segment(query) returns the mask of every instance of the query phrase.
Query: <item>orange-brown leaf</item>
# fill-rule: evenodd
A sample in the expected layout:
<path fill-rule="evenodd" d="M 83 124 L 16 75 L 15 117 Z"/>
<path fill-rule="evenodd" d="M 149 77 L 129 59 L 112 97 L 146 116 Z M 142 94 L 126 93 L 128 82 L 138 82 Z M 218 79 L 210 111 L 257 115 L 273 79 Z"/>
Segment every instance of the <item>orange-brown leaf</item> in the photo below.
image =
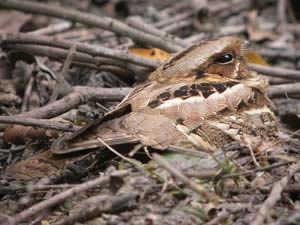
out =
<path fill-rule="evenodd" d="M 3 137 L 3 141 L 6 143 L 23 144 L 27 142 L 25 141 L 32 140 L 43 140 L 52 138 L 58 136 L 58 131 L 52 130 L 53 129 L 36 128 L 28 126 L 18 125 L 10 125 L 5 129 Z"/>
<path fill-rule="evenodd" d="M 148 59 L 159 60 L 162 62 L 167 60 L 168 59 L 170 55 L 169 53 L 164 51 L 157 48 L 148 49 L 140 48 L 133 48 L 129 49 L 129 51 L 131 54 L 140 56 Z"/>
<path fill-rule="evenodd" d="M 247 59 L 248 63 L 258 64 L 259 65 L 268 66 L 268 64 L 261 55 L 258 54 L 252 51 L 247 51 L 245 55 L 245 56 Z"/>

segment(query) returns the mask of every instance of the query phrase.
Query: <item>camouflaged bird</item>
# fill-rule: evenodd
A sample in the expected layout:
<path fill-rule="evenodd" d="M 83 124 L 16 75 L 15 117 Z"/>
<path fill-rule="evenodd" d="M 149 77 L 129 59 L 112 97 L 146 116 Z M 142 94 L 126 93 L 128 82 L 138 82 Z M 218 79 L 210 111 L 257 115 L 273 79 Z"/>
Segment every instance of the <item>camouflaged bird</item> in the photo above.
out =
<path fill-rule="evenodd" d="M 236 37 L 224 37 L 216 40 L 206 41 L 192 46 L 176 54 L 150 74 L 147 81 L 135 87 L 131 93 L 119 104 L 115 110 L 93 125 L 83 129 L 69 137 L 64 138 L 53 144 L 52 152 L 59 154 L 94 148 L 103 146 L 98 137 L 111 145 L 134 142 L 139 142 L 146 146 L 150 146 L 157 149 L 170 149 L 174 148 L 199 150 L 211 152 L 234 140 L 251 147 L 259 145 L 261 151 L 268 151 L 276 145 L 277 131 L 274 116 L 270 108 L 270 103 L 265 93 L 267 84 L 266 80 L 255 73 L 248 70 L 244 56 L 245 48 L 244 42 Z"/>
<path fill-rule="evenodd" d="M 122 102 L 112 111 L 94 123 L 81 129 L 69 136 L 65 136 L 54 142 L 51 149 L 52 153 L 49 151 L 20 162 L 7 170 L 7 175 L 15 175 L 27 179 L 57 174 L 59 170 L 65 167 L 67 163 L 63 160 L 57 160 L 55 156 L 62 154 L 104 147 L 99 137 L 109 145 L 117 145 L 127 143 L 138 143 L 158 149 L 191 150 L 198 150 L 206 152 L 213 152 L 228 143 L 236 141 L 259 152 L 266 152 L 274 149 L 279 146 L 278 141 L 278 134 L 273 113 L 270 109 L 270 103 L 266 95 L 267 83 L 265 79 L 248 70 L 244 54 L 246 50 L 243 41 L 235 37 L 226 37 L 215 40 L 206 41 L 188 48 L 176 54 L 150 74 L 147 80 L 134 88 Z"/>

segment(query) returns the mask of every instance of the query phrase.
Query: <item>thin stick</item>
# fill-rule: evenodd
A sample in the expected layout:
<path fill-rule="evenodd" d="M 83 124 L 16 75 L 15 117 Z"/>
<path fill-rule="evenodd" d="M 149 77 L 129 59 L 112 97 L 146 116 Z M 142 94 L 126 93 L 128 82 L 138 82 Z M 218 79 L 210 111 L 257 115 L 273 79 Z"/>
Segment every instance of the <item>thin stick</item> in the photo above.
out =
<path fill-rule="evenodd" d="M 136 17 L 130 17 L 127 19 L 127 23 L 133 27 L 150 34 L 159 37 L 164 38 L 165 41 L 168 41 L 177 45 L 184 48 L 184 47 L 188 47 L 188 44 L 181 39 L 177 37 L 162 30 L 155 27 L 150 24 L 145 23 L 140 17 L 134 16 Z"/>
<path fill-rule="evenodd" d="M 73 23 L 69 22 L 61 22 L 63 23 L 54 24 L 50 24 L 49 26 L 38 29 L 27 33 L 31 34 L 44 35 L 51 35 L 62 32 L 67 30 L 73 26 Z"/>
<path fill-rule="evenodd" d="M 58 98 L 59 94 L 63 94 L 64 96 L 72 92 L 72 88 L 70 84 L 66 81 L 65 77 L 72 63 L 76 50 L 76 44 L 74 44 L 70 49 L 70 50 L 65 61 L 62 69 L 60 73 L 58 74 L 57 79 L 57 83 L 55 89 L 54 89 L 50 98 L 49 103 L 53 102 Z"/>
<path fill-rule="evenodd" d="M 9 0 L 9 1 L 4 0 L 0 0 L 0 7 L 18 10 L 25 12 L 31 13 L 35 13 L 60 18 L 74 22 L 77 22 L 111 31 L 120 35 L 124 36 L 128 36 L 134 40 L 160 48 L 170 52 L 176 52 L 182 49 L 175 46 L 171 43 L 166 42 L 161 38 L 142 32 L 123 23 L 115 19 L 107 17 L 101 17 L 87 13 L 80 12 L 78 11 L 52 5 L 33 2 L 27 1 Z"/>
<path fill-rule="evenodd" d="M 300 94 L 300 83 L 290 83 L 292 84 L 288 84 L 272 85 L 270 86 L 268 92 L 269 97 L 286 97 L 284 96 L 289 95 Z"/>
<path fill-rule="evenodd" d="M 227 211 L 223 211 L 219 214 L 217 214 L 217 216 L 208 222 L 203 225 L 211 225 L 222 224 L 222 220 L 224 220 L 228 218 L 229 214 Z"/>
<path fill-rule="evenodd" d="M 300 53 L 297 49 L 288 47 L 289 48 L 281 49 L 280 49 L 262 48 L 264 47 L 260 48 L 257 48 L 255 51 L 259 54 L 265 57 L 276 58 L 276 59 L 281 58 L 285 58 L 293 60 L 298 59 L 300 58 Z"/>
<path fill-rule="evenodd" d="M 219 197 L 212 193 L 207 192 L 207 191 L 204 187 L 199 184 L 197 184 L 187 177 L 180 171 L 169 164 L 164 158 L 159 155 L 155 153 L 153 155 L 153 159 L 162 167 L 170 173 L 175 177 L 177 178 L 195 192 L 202 196 L 209 202 L 213 201 L 214 202 L 218 201 Z"/>
<path fill-rule="evenodd" d="M 281 194 L 284 189 L 288 184 L 293 175 L 300 170 L 300 162 L 297 163 L 293 165 L 292 165 L 288 172 L 288 174 L 281 179 L 281 180 L 274 185 L 271 192 L 260 208 L 255 219 L 251 224 L 252 225 L 258 225 L 263 224 L 264 219 L 268 216 L 269 211 L 273 208 L 277 201 L 279 201 L 281 197 Z"/>
<path fill-rule="evenodd" d="M 266 167 L 258 168 L 253 170 L 245 171 L 238 173 L 234 173 L 230 174 L 220 177 L 220 179 L 223 179 L 236 177 L 241 176 L 247 176 L 258 172 L 265 171 L 269 171 L 276 168 L 280 167 L 285 166 L 291 163 L 292 162 L 282 162 L 284 163 L 279 163 Z"/>
<path fill-rule="evenodd" d="M 34 118 L 51 118 L 59 115 L 67 111 L 76 107 L 81 104 L 83 104 L 93 99 L 112 100 L 119 100 L 123 98 L 128 93 L 131 88 L 99 88 L 83 87 L 77 86 L 79 87 L 73 87 L 75 91 L 69 95 L 59 100 L 38 109 L 33 110 L 22 114 L 23 116 L 29 117 L 34 116 Z"/>
<path fill-rule="evenodd" d="M 159 21 L 153 24 L 156 28 L 162 28 L 176 22 L 184 20 L 192 17 L 194 14 L 194 13 L 190 11 L 188 12 L 184 12 L 175 16 L 170 18 L 170 19 Z"/>
<path fill-rule="evenodd" d="M 46 209 L 54 206 L 64 201 L 68 198 L 75 195 L 76 194 L 86 191 L 99 185 L 101 185 L 109 182 L 112 176 L 116 176 L 123 177 L 127 175 L 131 171 L 127 170 L 122 170 L 114 172 L 111 175 L 97 178 L 93 180 L 80 184 L 61 193 L 57 194 L 51 198 L 43 201 L 29 208 L 14 216 L 14 218 L 10 219 L 4 223 L 1 224 L 4 225 L 16 225 L 27 219 L 32 216 L 36 215 L 42 211 Z"/>
<path fill-rule="evenodd" d="M 70 49 L 75 43 L 77 46 L 77 51 L 79 52 L 88 54 L 94 57 L 95 56 L 105 57 L 113 59 L 117 59 L 120 60 L 134 64 L 154 69 L 160 64 L 153 60 L 146 59 L 142 57 L 136 56 L 123 51 L 108 48 L 98 45 L 97 46 L 93 45 L 85 44 L 78 42 L 69 41 L 41 35 L 30 34 L 18 33 L 13 34 L 4 34 L 0 35 L 0 46 L 4 46 L 8 44 L 32 44 L 49 46 L 66 49 Z M 1 6 L 1 0 L 0 3 Z"/>
<path fill-rule="evenodd" d="M 101 138 L 98 135 L 97 140 L 100 142 L 111 151 L 125 161 L 126 161 L 132 165 L 137 169 L 143 174 L 146 176 L 148 176 L 148 173 L 149 173 L 154 176 L 158 178 L 159 180 L 163 180 L 163 178 L 158 174 L 153 171 L 150 172 L 150 171 L 147 172 L 142 166 L 141 163 L 138 162 L 121 154 L 109 145 Z"/>
<path fill-rule="evenodd" d="M 299 224 L 300 222 L 300 212 L 298 208 L 297 208 L 294 213 L 293 211 L 293 213 L 288 215 L 288 218 L 286 215 L 282 215 L 280 219 L 279 217 L 279 220 L 274 223 L 270 224 L 273 225 L 292 225 Z"/>
<path fill-rule="evenodd" d="M 159 62 L 128 54 L 118 50 L 114 50 L 99 46 L 87 45 L 89 44 L 76 43 L 78 52 L 86 53 L 92 56 L 102 56 L 111 58 L 118 59 L 138 65 L 145 66 L 149 68 L 154 69 L 159 65 Z M 25 43 L 30 44 L 37 44 L 67 49 L 70 49 L 74 42 L 63 40 L 58 40 L 54 38 L 40 35 L 34 35 L 18 33 L 19 34 L 0 35 L 0 39 L 3 41 L 1 45 Z M 293 70 L 273 67 L 262 66 L 254 64 L 249 64 L 250 69 L 269 76 L 285 78 L 285 79 L 300 80 L 300 71 Z M 88 59 L 92 62 L 96 63 L 94 59 Z M 64 57 L 68 53 L 64 52 Z M 12 45 L 13 47 L 17 45 Z M 56 55 L 59 53 L 55 53 Z M 83 57 L 82 55 L 79 56 Z"/>
<path fill-rule="evenodd" d="M 40 119 L 50 118 L 61 115 L 61 114 L 66 112 L 80 105 L 92 100 L 111 100 L 115 101 L 123 99 L 129 92 L 132 88 L 97 88 L 77 86 L 73 87 L 74 92 L 63 98 L 47 105 L 27 112 L 20 114 L 14 115 L 15 119 L 17 117 L 33 118 Z M 0 130 L 7 128 L 3 124 L 0 126 Z"/>
<path fill-rule="evenodd" d="M 33 84 L 35 80 L 34 76 L 31 76 L 26 87 L 25 91 L 22 105 L 21 110 L 21 112 L 25 112 L 27 109 L 29 98 L 32 92 L 32 90 Z"/>
<path fill-rule="evenodd" d="M 142 167 L 142 166 L 132 159 L 128 158 L 129 157 L 124 156 L 114 149 L 109 145 L 101 138 L 98 135 L 97 140 L 100 142 L 107 148 L 122 159 L 127 162 L 131 164 L 141 171 L 142 172 L 144 173 L 145 172 Z"/>
<path fill-rule="evenodd" d="M 36 119 L 20 117 L 12 116 L 0 116 L 0 123 L 9 124 L 16 124 L 20 125 L 36 127 L 43 128 L 52 129 L 61 131 L 72 132 L 76 131 L 79 127 L 74 125 L 70 123 L 65 123 L 57 121 L 45 119 Z"/>
<path fill-rule="evenodd" d="M 275 67 L 263 66 L 255 64 L 249 64 L 249 69 L 268 76 L 274 77 L 278 77 L 286 79 L 296 80 L 300 80 L 300 71 L 288 69 L 281 68 Z"/>
<path fill-rule="evenodd" d="M 38 45 L 24 44 L 7 44 L 6 47 L 8 48 L 30 53 L 36 55 L 42 56 L 46 56 L 53 59 L 60 60 L 65 60 L 68 54 L 68 50 L 63 49 L 54 47 Z M 107 58 L 93 57 L 84 53 L 82 53 L 77 52 L 74 56 L 74 60 L 80 62 L 93 64 L 97 66 L 102 65 L 113 65 L 118 66 L 123 68 L 127 68 L 127 67 L 126 63 L 115 60 L 109 59 Z"/>
<path fill-rule="evenodd" d="M 162 28 L 164 32 L 169 33 L 174 33 L 181 30 L 185 27 L 191 26 L 193 24 L 193 20 L 191 19 L 187 20 L 179 21 L 176 23 L 174 23 L 169 25 Z M 185 44 L 186 47 L 190 45 L 191 44 Z M 187 40 L 182 40 L 185 41 Z M 190 42 L 185 42 L 188 43 Z"/>
<path fill-rule="evenodd" d="M 277 13 L 279 21 L 279 26 L 281 34 L 284 35 L 287 33 L 287 26 L 286 28 L 287 20 L 286 12 L 287 8 L 287 0 L 278 0 Z"/>
<path fill-rule="evenodd" d="M 76 184 L 58 184 L 52 185 L 37 184 L 19 185 L 10 184 L 9 186 L 1 186 L 0 189 L 0 193 L 7 193 L 14 192 L 14 193 L 19 191 L 24 192 L 31 192 L 40 190 L 42 191 L 46 190 L 45 191 L 53 189 L 64 189 L 71 188 L 77 186 Z"/>

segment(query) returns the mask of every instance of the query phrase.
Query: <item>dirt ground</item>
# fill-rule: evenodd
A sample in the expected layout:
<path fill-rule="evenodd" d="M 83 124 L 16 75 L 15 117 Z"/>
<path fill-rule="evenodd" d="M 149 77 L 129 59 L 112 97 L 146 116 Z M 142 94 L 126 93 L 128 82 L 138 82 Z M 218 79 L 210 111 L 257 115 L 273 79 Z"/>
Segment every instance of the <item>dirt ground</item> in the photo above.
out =
<path fill-rule="evenodd" d="M 296 0 L 268 0 L 264 1 L 248 0 L 193 0 L 181 1 L 167 0 L 163 1 L 153 0 L 80 0 L 30 1 L 0 0 L 0 224 L 61 224 L 98 224 L 105 225 L 122 224 L 151 225 L 166 224 L 170 225 L 181 224 L 288 225 L 300 224 L 300 206 L 299 202 L 300 184 L 299 162 L 300 144 L 299 139 L 300 81 L 300 2 Z M 268 91 L 281 135 L 282 149 L 277 152 L 256 156 L 246 147 L 237 143 L 229 143 L 214 153 L 162 151 L 133 142 L 118 145 L 113 148 L 55 153 L 48 151 L 53 142 L 101 118 L 118 104 L 136 84 L 144 80 L 148 74 L 173 53 L 204 40 L 218 38 L 224 36 L 237 36 L 249 42 L 247 56 L 249 67 L 269 79 Z"/>

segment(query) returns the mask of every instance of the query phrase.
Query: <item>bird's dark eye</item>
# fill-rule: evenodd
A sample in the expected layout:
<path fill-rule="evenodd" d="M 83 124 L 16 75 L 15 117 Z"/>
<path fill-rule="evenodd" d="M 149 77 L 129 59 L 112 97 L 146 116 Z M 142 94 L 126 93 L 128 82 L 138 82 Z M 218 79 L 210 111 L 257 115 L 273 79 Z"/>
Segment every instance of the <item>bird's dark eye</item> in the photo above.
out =
<path fill-rule="evenodd" d="M 221 64 L 227 64 L 233 61 L 233 55 L 231 54 L 225 54 L 221 56 L 216 59 L 216 63 Z"/>

